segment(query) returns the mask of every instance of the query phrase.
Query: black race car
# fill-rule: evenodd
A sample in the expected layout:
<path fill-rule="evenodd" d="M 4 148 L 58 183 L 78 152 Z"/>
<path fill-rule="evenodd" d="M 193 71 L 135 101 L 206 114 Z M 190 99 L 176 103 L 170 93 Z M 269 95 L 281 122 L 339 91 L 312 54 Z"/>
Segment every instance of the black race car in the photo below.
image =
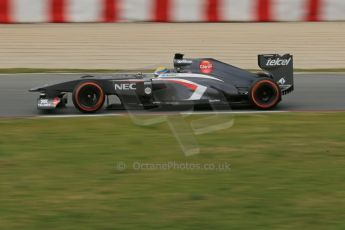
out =
<path fill-rule="evenodd" d="M 174 68 L 157 75 L 151 74 L 118 74 L 108 77 L 102 77 L 84 76 L 79 79 L 52 85 L 47 85 L 30 89 L 30 92 L 40 92 L 37 107 L 41 110 L 50 110 L 67 105 L 67 93 L 72 93 L 72 100 L 76 108 L 85 113 L 93 113 L 103 108 L 106 101 L 108 109 L 115 108 L 125 109 L 132 108 L 155 108 L 165 106 L 190 105 L 194 106 L 203 105 L 226 105 L 230 106 L 247 105 L 260 109 L 273 109 L 281 100 L 282 95 L 292 92 L 294 88 L 293 81 L 293 57 L 289 54 L 280 55 L 276 54 L 270 54 L 258 55 L 258 65 L 264 72 L 253 73 L 233 66 L 211 58 L 184 58 L 182 54 L 175 54 L 174 61 Z M 110 100 L 110 96 L 116 98 Z"/>

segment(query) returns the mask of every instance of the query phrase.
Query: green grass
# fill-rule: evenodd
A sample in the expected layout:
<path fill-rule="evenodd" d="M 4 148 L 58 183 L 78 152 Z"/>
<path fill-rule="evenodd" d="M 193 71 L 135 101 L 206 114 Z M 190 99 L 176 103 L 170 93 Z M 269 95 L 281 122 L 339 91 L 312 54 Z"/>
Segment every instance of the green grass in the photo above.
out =
<path fill-rule="evenodd" d="M 295 113 L 252 115 L 236 115 L 233 128 L 196 136 L 202 154 L 185 158 L 167 123 L 144 127 L 133 124 L 129 117 L 103 117 L 47 119 L 0 119 L 0 229 L 83 229 L 243 229 L 345 229 L 345 112 L 332 113 Z M 208 164 L 226 162 L 231 164 L 231 171 L 193 170 L 134 170 L 131 164 L 138 161 L 149 163 L 182 162 Z M 116 170 L 117 162 L 128 164 L 126 170 Z M 190 120 L 201 118 L 194 116 L 185 119 Z"/>
<path fill-rule="evenodd" d="M 152 72 L 155 70 L 145 69 L 134 70 L 114 69 L 81 69 L 55 68 L 0 68 L 0 74 L 9 74 L 30 73 L 110 73 L 131 72 Z M 345 68 L 331 68 L 309 69 L 305 69 L 297 68 L 293 71 L 298 72 L 311 72 L 316 73 L 320 72 L 320 73 L 324 72 L 331 73 L 341 73 L 345 72 Z M 261 71 L 258 69 L 249 69 L 249 71 Z"/>

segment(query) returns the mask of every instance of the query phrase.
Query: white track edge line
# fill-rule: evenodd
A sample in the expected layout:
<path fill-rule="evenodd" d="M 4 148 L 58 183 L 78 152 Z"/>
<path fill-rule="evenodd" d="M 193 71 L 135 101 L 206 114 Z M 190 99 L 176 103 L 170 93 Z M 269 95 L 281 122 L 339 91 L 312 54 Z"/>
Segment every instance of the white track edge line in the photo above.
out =
<path fill-rule="evenodd" d="M 291 112 L 289 111 L 220 111 L 216 112 L 212 111 L 214 112 L 175 112 L 169 113 L 171 112 L 153 113 L 148 113 L 150 112 L 144 113 L 136 113 L 135 115 L 139 116 L 146 115 L 158 116 L 167 115 L 179 115 L 177 114 L 186 115 L 207 115 L 228 114 L 263 114 L 278 113 L 282 113 Z M 79 114 L 71 115 L 43 115 L 35 116 L 32 118 L 74 118 L 101 117 L 121 116 L 125 116 L 129 114 L 128 113 L 125 113 L 121 114 L 97 114 L 87 115 L 83 114 L 77 115 Z"/>

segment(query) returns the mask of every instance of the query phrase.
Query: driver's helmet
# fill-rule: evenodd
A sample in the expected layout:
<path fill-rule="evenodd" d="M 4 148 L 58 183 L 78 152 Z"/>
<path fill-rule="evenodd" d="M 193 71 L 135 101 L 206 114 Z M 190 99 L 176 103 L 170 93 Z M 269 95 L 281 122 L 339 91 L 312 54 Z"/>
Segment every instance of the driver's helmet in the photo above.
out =
<path fill-rule="evenodd" d="M 154 75 L 156 76 L 160 76 L 158 75 L 164 74 L 169 72 L 168 68 L 164 67 L 159 67 L 155 70 Z"/>

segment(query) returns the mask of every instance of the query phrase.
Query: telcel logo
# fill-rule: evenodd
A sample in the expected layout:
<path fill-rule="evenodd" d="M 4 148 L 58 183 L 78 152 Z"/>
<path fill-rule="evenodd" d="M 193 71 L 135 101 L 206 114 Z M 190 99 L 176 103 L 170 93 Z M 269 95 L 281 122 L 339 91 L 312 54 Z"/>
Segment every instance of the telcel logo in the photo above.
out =
<path fill-rule="evenodd" d="M 134 83 L 123 83 L 121 84 L 115 84 L 115 90 L 135 90 L 136 88 L 136 84 Z"/>
<path fill-rule="evenodd" d="M 267 61 L 266 65 L 269 66 L 285 66 L 289 64 L 291 60 L 291 56 L 289 59 L 281 59 L 279 58 L 275 59 L 271 59 L 267 60 Z"/>

